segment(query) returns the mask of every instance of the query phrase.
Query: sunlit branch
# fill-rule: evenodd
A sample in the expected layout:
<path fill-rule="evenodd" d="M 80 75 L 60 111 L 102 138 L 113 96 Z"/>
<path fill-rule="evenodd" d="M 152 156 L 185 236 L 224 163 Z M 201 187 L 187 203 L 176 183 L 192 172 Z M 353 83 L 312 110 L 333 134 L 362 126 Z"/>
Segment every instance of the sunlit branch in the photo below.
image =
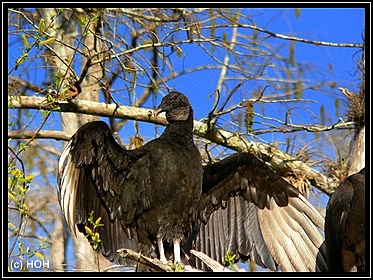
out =
<path fill-rule="evenodd" d="M 70 139 L 72 135 L 68 135 L 67 133 L 61 131 L 47 130 L 33 131 L 35 130 L 11 130 L 13 131 L 8 131 L 8 138 L 15 139 L 31 139 L 29 138 L 47 139 L 66 140 L 66 141 Z"/>
<path fill-rule="evenodd" d="M 337 129 L 353 129 L 354 127 L 354 122 L 350 121 L 346 122 L 340 119 L 335 124 L 328 126 L 323 126 L 314 124 L 310 125 L 299 125 L 287 123 L 286 126 L 284 122 L 283 127 L 274 127 L 272 128 L 255 130 L 254 133 L 257 135 L 276 132 L 287 133 L 302 131 L 315 132 L 323 132 L 332 130 Z"/>

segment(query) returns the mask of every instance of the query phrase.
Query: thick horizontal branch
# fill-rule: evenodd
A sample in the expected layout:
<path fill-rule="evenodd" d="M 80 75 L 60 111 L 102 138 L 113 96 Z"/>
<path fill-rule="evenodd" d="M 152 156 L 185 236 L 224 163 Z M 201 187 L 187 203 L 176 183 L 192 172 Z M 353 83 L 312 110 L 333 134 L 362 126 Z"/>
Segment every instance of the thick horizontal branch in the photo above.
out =
<path fill-rule="evenodd" d="M 125 106 L 118 106 L 115 104 L 108 104 L 76 99 L 69 101 L 57 101 L 52 104 L 47 102 L 47 99 L 43 97 L 27 96 L 19 96 L 15 97 L 8 97 L 9 109 L 15 108 L 18 109 L 39 109 L 60 112 L 72 112 L 107 117 L 136 120 L 158 124 L 166 125 L 167 123 L 164 117 L 159 116 L 155 117 L 152 109 L 141 108 Z"/>
<path fill-rule="evenodd" d="M 58 131 L 46 130 L 42 130 L 38 132 L 36 131 L 11 130 L 13 131 L 8 131 L 8 138 L 17 139 L 22 139 L 39 138 L 43 139 L 44 138 L 49 139 L 64 140 L 68 141 L 71 137 L 73 135 L 69 135 L 64 132 Z"/>
<path fill-rule="evenodd" d="M 320 190 L 328 194 L 333 192 L 336 183 L 326 177 L 316 170 L 313 169 L 304 163 L 294 158 L 271 146 L 258 143 L 248 140 L 235 133 L 222 129 L 209 129 L 208 124 L 197 121 L 194 121 L 194 134 L 231 149 L 238 151 L 247 151 L 252 153 L 266 162 L 269 162 L 274 169 L 283 171 L 286 170 L 293 173 L 296 177 L 302 177 Z M 70 102 L 64 101 L 60 101 L 52 105 L 47 103 L 46 98 L 37 97 L 20 96 L 16 97 L 8 97 L 9 108 L 24 109 L 36 109 L 51 110 L 52 107 L 62 112 L 71 112 L 87 114 L 108 117 L 112 117 L 142 121 L 156 124 L 167 125 L 166 119 L 162 116 L 155 117 L 152 109 L 140 108 L 101 103 L 76 99 Z"/>

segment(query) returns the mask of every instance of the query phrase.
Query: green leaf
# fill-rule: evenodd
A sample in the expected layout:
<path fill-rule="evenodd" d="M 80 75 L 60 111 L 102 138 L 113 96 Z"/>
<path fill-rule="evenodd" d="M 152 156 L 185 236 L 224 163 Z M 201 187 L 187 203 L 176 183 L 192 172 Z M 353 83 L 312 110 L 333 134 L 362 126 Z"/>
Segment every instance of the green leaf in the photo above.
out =
<path fill-rule="evenodd" d="M 100 217 L 95 221 L 95 225 L 99 224 L 101 220 L 101 217 Z"/>
<path fill-rule="evenodd" d="M 92 240 L 95 242 L 100 242 L 101 240 L 100 241 L 100 236 L 98 232 L 95 232 L 93 236 L 92 235 Z"/>
<path fill-rule="evenodd" d="M 85 226 L 85 231 L 86 231 L 88 236 L 92 236 L 93 235 L 93 231 L 87 226 Z"/>
<path fill-rule="evenodd" d="M 10 192 L 8 192 L 8 196 L 11 200 L 17 204 L 18 203 L 18 199 Z"/>
<path fill-rule="evenodd" d="M 47 45 L 53 43 L 55 40 L 55 38 L 51 37 L 53 38 L 50 38 L 46 40 L 41 41 L 40 40 L 39 45 L 44 46 L 42 45 Z"/>
<path fill-rule="evenodd" d="M 48 110 L 40 109 L 40 112 L 43 118 L 46 118 L 48 116 L 49 112 Z"/>
<path fill-rule="evenodd" d="M 27 185 L 28 184 L 34 179 L 34 176 L 33 175 L 29 175 L 25 177 L 25 181 Z"/>
<path fill-rule="evenodd" d="M 28 146 L 26 144 L 22 143 L 20 143 L 20 147 L 19 150 L 20 152 L 26 150 L 27 150 Z"/>
<path fill-rule="evenodd" d="M 20 58 L 17 59 L 16 62 L 15 70 L 17 70 L 18 66 L 24 63 L 26 58 L 28 57 L 28 53 L 23 53 Z"/>
<path fill-rule="evenodd" d="M 39 36 L 43 35 L 43 34 L 45 31 L 45 20 L 43 19 L 41 19 L 39 25 L 38 30 L 37 32 Z"/>
<path fill-rule="evenodd" d="M 83 27 L 85 27 L 87 22 L 87 19 L 85 17 L 81 17 L 80 20 L 80 25 Z"/>
<path fill-rule="evenodd" d="M 39 258 L 39 259 L 44 260 L 44 258 L 43 254 L 42 254 L 39 252 L 35 252 L 34 255 Z"/>
<path fill-rule="evenodd" d="M 89 214 L 88 220 L 92 225 L 93 223 L 93 217 L 94 211 L 92 210 Z"/>
<path fill-rule="evenodd" d="M 234 259 L 235 261 L 236 256 L 233 252 L 229 251 L 226 251 L 225 255 L 222 260 L 223 265 L 229 265 L 232 270 L 234 269 L 233 265 L 234 263 Z"/>
<path fill-rule="evenodd" d="M 27 52 L 30 48 L 30 45 L 25 34 L 22 34 L 22 40 L 26 49 Z"/>

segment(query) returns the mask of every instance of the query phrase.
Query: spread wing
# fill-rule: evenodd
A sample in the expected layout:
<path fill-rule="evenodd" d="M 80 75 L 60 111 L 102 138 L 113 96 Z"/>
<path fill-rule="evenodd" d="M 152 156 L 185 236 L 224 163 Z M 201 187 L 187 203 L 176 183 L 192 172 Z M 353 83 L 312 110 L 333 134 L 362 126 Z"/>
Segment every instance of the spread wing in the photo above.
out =
<path fill-rule="evenodd" d="M 123 247 L 137 250 L 138 244 L 136 231 L 133 224 L 135 216 L 146 209 L 146 198 L 141 191 L 141 176 L 146 179 L 148 174 L 134 174 L 138 171 L 131 166 L 147 161 L 145 152 L 141 150 L 128 151 L 121 147 L 114 139 L 108 127 L 104 122 L 99 121 L 90 123 L 80 128 L 67 144 L 60 158 L 58 173 L 58 196 L 61 208 L 69 226 L 76 235 L 76 225 L 78 230 L 86 234 L 86 226 L 92 229 L 93 225 L 88 221 L 89 215 L 93 210 L 93 222 L 101 216 L 102 227 L 98 227 L 101 241 L 96 249 L 111 261 L 124 264 L 126 263 L 125 259 L 118 256 L 116 250 Z"/>
<path fill-rule="evenodd" d="M 204 167 L 203 193 L 195 213 L 195 219 L 201 222 L 200 230 L 195 241 L 195 247 L 220 262 L 227 251 L 231 251 L 242 261 L 246 261 L 249 257 L 257 264 L 272 270 L 279 269 L 283 271 L 326 271 L 326 265 L 325 250 L 322 236 L 318 228 L 323 229 L 324 219 L 321 215 L 307 200 L 300 192 L 272 170 L 264 163 L 255 157 L 247 153 L 237 153 L 219 162 Z"/>

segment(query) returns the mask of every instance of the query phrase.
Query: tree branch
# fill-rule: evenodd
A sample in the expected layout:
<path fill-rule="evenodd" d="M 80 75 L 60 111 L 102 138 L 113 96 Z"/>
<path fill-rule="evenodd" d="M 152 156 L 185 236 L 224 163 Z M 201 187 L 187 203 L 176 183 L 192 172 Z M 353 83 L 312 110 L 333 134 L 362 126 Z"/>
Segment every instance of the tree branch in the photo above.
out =
<path fill-rule="evenodd" d="M 208 129 L 208 124 L 194 120 L 194 134 L 231 149 L 242 152 L 246 151 L 254 154 L 265 162 L 269 162 L 273 168 L 281 173 L 291 173 L 302 178 L 320 190 L 330 195 L 338 183 L 321 174 L 320 172 L 310 167 L 304 163 L 286 154 L 272 146 L 267 145 L 248 140 L 235 133 L 222 129 Z M 59 101 L 53 104 L 48 104 L 46 98 L 22 96 L 16 97 L 8 97 L 9 108 L 20 109 L 38 109 L 51 110 L 52 107 L 58 106 L 60 112 L 71 112 L 110 117 L 135 120 L 164 125 L 168 124 L 164 116 L 160 116 L 155 117 L 152 109 L 140 108 L 124 106 L 118 106 L 114 104 L 107 104 L 75 99 L 71 102 L 65 101 Z"/>
<path fill-rule="evenodd" d="M 234 23 L 230 24 L 223 24 L 211 26 L 205 26 L 201 27 L 201 29 L 222 28 L 236 28 L 234 27 L 242 28 L 246 28 L 258 31 L 264 33 L 265 33 L 273 37 L 282 39 L 287 40 L 295 41 L 304 43 L 313 44 L 319 46 L 340 47 L 359 48 L 363 48 L 365 44 L 359 43 L 341 43 L 329 42 L 313 40 L 306 39 L 298 37 L 290 36 L 285 35 L 273 32 L 260 27 L 258 27 L 255 25 L 246 24 L 238 23 L 240 24 Z"/>
<path fill-rule="evenodd" d="M 356 43 L 338 43 L 321 41 L 311 40 L 292 36 L 288 36 L 281 34 L 275 33 L 271 31 L 252 25 L 242 24 L 240 24 L 237 26 L 249 28 L 255 30 L 268 34 L 273 37 L 279 38 L 287 40 L 296 41 L 300 42 L 313 44 L 319 46 L 340 47 L 359 48 L 363 48 L 364 44 Z"/>
<path fill-rule="evenodd" d="M 234 272 L 234 271 L 225 267 L 218 262 L 209 257 L 205 254 L 201 252 L 195 250 L 191 250 L 191 253 L 197 257 L 204 263 L 214 272 Z"/>
<path fill-rule="evenodd" d="M 165 264 L 159 260 L 157 259 L 153 259 L 149 257 L 145 256 L 130 249 L 129 249 L 122 248 L 117 250 L 120 256 L 137 262 L 147 266 L 152 269 L 156 271 L 167 272 L 172 272 L 171 266 L 167 264 Z"/>
<path fill-rule="evenodd" d="M 43 138 L 61 140 L 65 140 L 67 141 L 73 136 L 66 133 L 61 131 L 47 130 L 42 130 L 38 132 L 37 131 L 33 131 L 27 130 L 29 131 L 21 130 L 11 130 L 13 131 L 8 131 L 8 138 L 17 139 L 22 139 L 39 138 Z"/>
<path fill-rule="evenodd" d="M 272 127 L 274 128 L 256 130 L 254 135 L 260 135 L 260 134 L 277 132 L 286 133 L 302 131 L 315 132 L 323 132 L 332 130 L 337 129 L 353 129 L 355 123 L 350 121 L 346 121 L 346 122 L 341 119 L 339 119 L 336 123 L 329 126 L 324 126 L 313 124 L 315 125 L 300 125 L 287 123 L 287 124 L 283 123 L 284 126 L 280 127 Z"/>

